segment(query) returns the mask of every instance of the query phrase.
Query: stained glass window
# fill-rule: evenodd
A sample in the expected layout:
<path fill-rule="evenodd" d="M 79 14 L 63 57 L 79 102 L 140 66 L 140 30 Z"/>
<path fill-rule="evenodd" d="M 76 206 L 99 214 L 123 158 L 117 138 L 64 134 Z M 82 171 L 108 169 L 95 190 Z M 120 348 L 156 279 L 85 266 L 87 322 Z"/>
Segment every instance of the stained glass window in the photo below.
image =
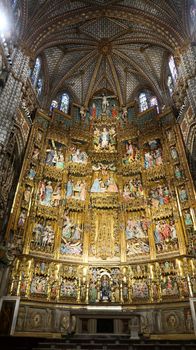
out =
<path fill-rule="evenodd" d="M 159 112 L 159 110 L 158 101 L 156 97 L 157 96 L 154 96 L 150 98 L 150 107 L 156 106 L 157 112 L 158 114 Z"/>
<path fill-rule="evenodd" d="M 194 1 L 192 5 L 190 7 L 190 13 L 191 19 L 194 25 L 196 18 L 196 2 Z"/>
<path fill-rule="evenodd" d="M 142 112 L 148 109 L 149 108 L 148 106 L 147 97 L 145 92 L 141 92 L 139 96 L 139 100 L 140 110 Z"/>
<path fill-rule="evenodd" d="M 37 84 L 36 88 L 38 96 L 40 96 L 42 91 L 43 82 L 42 78 L 40 78 L 37 80 Z"/>
<path fill-rule="evenodd" d="M 31 76 L 31 80 L 34 87 L 36 87 L 38 80 L 39 75 L 41 68 L 41 59 L 38 57 L 37 56 L 35 63 L 33 71 Z"/>
<path fill-rule="evenodd" d="M 140 112 L 142 112 L 154 106 L 156 107 L 157 111 L 158 114 L 159 112 L 159 107 L 157 97 L 153 95 L 152 94 L 149 90 L 145 90 L 147 91 L 142 91 L 139 95 L 139 104 Z"/>
<path fill-rule="evenodd" d="M 15 9 L 15 8 L 17 4 L 17 0 L 11 0 L 10 2 L 13 9 Z"/>
<path fill-rule="evenodd" d="M 174 87 L 172 78 L 169 74 L 167 81 L 167 85 L 169 90 L 170 95 L 172 95 L 174 90 Z"/>
<path fill-rule="evenodd" d="M 61 97 L 60 106 L 60 110 L 64 112 L 64 113 L 68 113 L 69 107 L 69 95 L 67 93 L 63 93 Z"/>
<path fill-rule="evenodd" d="M 169 66 L 172 78 L 174 83 L 175 83 L 177 79 L 177 75 L 178 75 L 175 63 L 174 58 L 173 56 L 170 56 L 169 61 Z"/>

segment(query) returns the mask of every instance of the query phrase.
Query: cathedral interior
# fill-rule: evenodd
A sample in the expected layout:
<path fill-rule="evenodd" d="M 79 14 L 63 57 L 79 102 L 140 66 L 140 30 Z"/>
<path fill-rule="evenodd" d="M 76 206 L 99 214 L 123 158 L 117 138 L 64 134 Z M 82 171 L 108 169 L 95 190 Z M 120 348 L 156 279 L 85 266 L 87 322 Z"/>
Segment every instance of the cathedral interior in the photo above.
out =
<path fill-rule="evenodd" d="M 145 341 L 159 341 L 156 349 L 196 349 L 196 229 L 194 184 L 196 179 L 196 4 L 195 0 L 29 0 L 1 0 L 0 5 L 0 296 L 0 337 L 18 339 L 56 339 L 57 343 L 49 345 L 54 349 L 144 349 Z M 116 343 L 98 346 L 93 339 L 108 335 Z M 188 342 L 185 345 L 160 345 L 163 339 Z M 87 336 L 92 345 L 82 345 Z M 79 339 L 80 343 L 71 345 L 71 339 Z M 155 349 L 150 342 L 148 349 Z M 59 345 L 60 338 L 64 345 Z"/>

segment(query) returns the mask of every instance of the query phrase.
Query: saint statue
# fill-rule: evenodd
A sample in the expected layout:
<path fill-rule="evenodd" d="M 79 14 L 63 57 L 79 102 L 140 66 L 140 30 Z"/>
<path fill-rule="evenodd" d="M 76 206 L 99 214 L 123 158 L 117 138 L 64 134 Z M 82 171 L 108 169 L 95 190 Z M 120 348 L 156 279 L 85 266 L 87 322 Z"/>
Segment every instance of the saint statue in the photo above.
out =
<path fill-rule="evenodd" d="M 92 119 L 95 119 L 96 117 L 96 107 L 95 103 L 92 104 L 91 115 Z"/>
<path fill-rule="evenodd" d="M 43 201 L 41 201 L 41 204 L 48 206 L 51 206 L 52 202 L 52 198 L 53 192 L 52 182 L 50 181 L 48 181 L 46 186 L 45 187 L 45 195 Z"/>
<path fill-rule="evenodd" d="M 32 159 L 36 161 L 38 160 L 39 156 L 39 150 L 36 146 L 35 148 L 32 155 Z"/>
<path fill-rule="evenodd" d="M 22 209 L 22 210 L 19 217 L 18 222 L 18 226 L 19 228 L 23 228 L 24 226 L 27 214 L 27 211 L 24 209 Z"/>
<path fill-rule="evenodd" d="M 56 167 L 60 169 L 64 169 L 64 156 L 61 149 L 59 149 L 58 153 L 57 151 L 57 156 Z"/>
<path fill-rule="evenodd" d="M 80 108 L 80 112 L 81 120 L 84 121 L 86 117 L 86 111 L 84 106 L 81 106 Z"/>
<path fill-rule="evenodd" d="M 127 117 L 128 113 L 127 107 L 125 106 L 123 106 L 122 109 L 122 117 L 123 121 L 125 121 Z"/>
<path fill-rule="evenodd" d="M 91 188 L 91 192 L 101 192 L 100 180 L 97 178 L 96 178 L 93 183 L 92 187 Z"/>
<path fill-rule="evenodd" d="M 182 202 L 184 202 L 188 200 L 188 197 L 186 189 L 183 187 L 182 186 L 179 190 L 179 195 L 181 203 Z"/>
<path fill-rule="evenodd" d="M 28 173 L 27 177 L 31 180 L 33 180 L 36 174 L 35 167 L 33 166 L 32 165 Z"/>
<path fill-rule="evenodd" d="M 24 196 L 23 197 L 26 204 L 28 204 L 30 200 L 31 194 L 31 187 L 29 186 L 27 186 L 24 192 Z"/>
<path fill-rule="evenodd" d="M 67 197 L 71 197 L 73 194 L 73 183 L 71 179 L 69 181 L 68 179 L 66 191 L 66 195 Z"/>
<path fill-rule="evenodd" d="M 46 164 L 52 166 L 50 165 L 54 165 L 54 161 L 55 151 L 52 149 L 47 149 L 46 151 L 47 153 L 45 162 Z"/>
<path fill-rule="evenodd" d="M 104 301 L 109 301 L 110 299 L 110 287 L 108 279 L 109 278 L 105 275 L 104 275 L 101 281 L 101 300 Z"/>
<path fill-rule="evenodd" d="M 185 224 L 186 226 L 190 226 L 194 224 L 193 223 L 191 215 L 189 211 L 190 210 L 186 210 L 184 216 Z"/>

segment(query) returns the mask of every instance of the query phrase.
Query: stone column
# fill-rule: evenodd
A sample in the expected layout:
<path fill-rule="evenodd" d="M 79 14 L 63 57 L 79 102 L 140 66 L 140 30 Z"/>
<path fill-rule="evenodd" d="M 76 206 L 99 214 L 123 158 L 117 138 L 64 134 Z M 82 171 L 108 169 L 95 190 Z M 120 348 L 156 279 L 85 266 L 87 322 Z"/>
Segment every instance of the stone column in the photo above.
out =
<path fill-rule="evenodd" d="M 0 167 L 3 159 L 2 151 L 6 149 L 9 138 L 14 122 L 16 116 L 16 112 L 21 100 L 22 94 L 22 88 L 26 83 L 28 77 L 29 71 L 29 57 L 24 54 L 20 49 L 15 49 L 13 56 L 13 65 L 8 77 L 7 81 L 0 96 Z"/>
<path fill-rule="evenodd" d="M 179 66 L 180 75 L 181 75 L 180 79 L 182 79 L 185 84 L 186 88 L 186 93 L 190 106 L 191 106 L 194 113 L 196 112 L 196 51 L 193 46 L 190 44 L 185 47 L 179 50 L 179 57 L 180 61 Z M 177 89 L 180 88 L 177 85 Z"/>

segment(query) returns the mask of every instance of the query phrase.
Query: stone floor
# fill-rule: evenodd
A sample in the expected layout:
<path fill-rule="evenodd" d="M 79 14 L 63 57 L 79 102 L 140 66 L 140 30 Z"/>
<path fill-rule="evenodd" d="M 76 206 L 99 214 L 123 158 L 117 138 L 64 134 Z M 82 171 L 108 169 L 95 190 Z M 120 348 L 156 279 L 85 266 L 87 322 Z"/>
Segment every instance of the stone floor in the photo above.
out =
<path fill-rule="evenodd" d="M 0 343 L 1 349 L 26 350 L 88 350 L 86 349 L 93 350 L 196 350 L 196 340 L 189 340 L 185 341 L 181 340 L 176 341 L 172 340 L 152 340 L 148 339 L 136 340 L 130 340 L 128 336 L 103 335 L 87 336 L 75 336 L 66 337 L 65 339 L 47 339 L 20 337 L 0 337 Z"/>

